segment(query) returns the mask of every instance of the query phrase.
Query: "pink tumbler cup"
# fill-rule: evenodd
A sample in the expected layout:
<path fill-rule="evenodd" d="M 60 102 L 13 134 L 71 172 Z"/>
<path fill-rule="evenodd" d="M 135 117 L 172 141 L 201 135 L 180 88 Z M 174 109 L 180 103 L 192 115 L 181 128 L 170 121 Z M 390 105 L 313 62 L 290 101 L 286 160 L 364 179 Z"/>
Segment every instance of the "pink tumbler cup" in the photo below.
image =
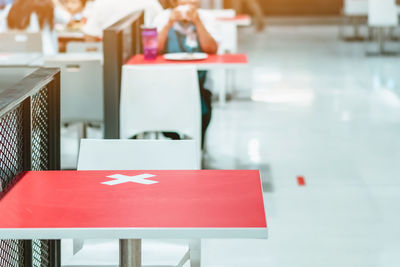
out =
<path fill-rule="evenodd" d="M 141 26 L 142 34 L 143 49 L 144 55 L 144 59 L 149 60 L 154 60 L 157 58 L 158 50 L 157 28 L 153 27 Z"/>

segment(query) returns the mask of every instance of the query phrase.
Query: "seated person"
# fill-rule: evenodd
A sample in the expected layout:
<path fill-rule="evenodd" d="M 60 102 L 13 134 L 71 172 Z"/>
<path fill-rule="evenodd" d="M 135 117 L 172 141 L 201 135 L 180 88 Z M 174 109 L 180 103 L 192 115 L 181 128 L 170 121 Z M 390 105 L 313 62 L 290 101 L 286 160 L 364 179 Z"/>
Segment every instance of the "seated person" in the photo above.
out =
<path fill-rule="evenodd" d="M 158 28 L 158 53 L 194 52 L 202 52 L 210 54 L 216 54 L 218 50 L 218 44 L 216 40 L 216 35 L 212 24 L 213 18 L 207 18 L 205 13 L 198 9 L 199 4 L 199 0 L 179 0 L 171 2 L 171 8 L 164 11 L 155 19 L 153 24 Z M 202 147 L 204 147 L 204 139 L 207 128 L 211 120 L 212 111 L 211 102 L 211 92 L 204 87 L 207 75 L 207 71 L 199 71 L 199 82 L 201 93 L 202 119 Z M 166 136 L 174 139 L 178 139 L 178 134 L 167 133 Z"/>
<path fill-rule="evenodd" d="M 91 4 L 89 1 L 85 0 L 61 0 L 60 2 L 60 6 L 66 10 L 72 17 L 72 19 L 68 26 L 68 28 L 73 29 L 81 29 L 85 24 L 90 10 Z"/>
<path fill-rule="evenodd" d="M 4 29 L 0 29 L 0 31 L 8 31 L 13 30 L 31 32 L 41 32 L 42 38 L 43 53 L 46 55 L 55 55 L 58 51 L 58 42 L 56 34 L 54 30 L 54 23 L 67 24 L 71 19 L 69 14 L 61 9 L 55 8 L 52 0 L 17 0 L 11 5 L 9 5 L 5 10 L 6 14 L 6 21 Z"/>

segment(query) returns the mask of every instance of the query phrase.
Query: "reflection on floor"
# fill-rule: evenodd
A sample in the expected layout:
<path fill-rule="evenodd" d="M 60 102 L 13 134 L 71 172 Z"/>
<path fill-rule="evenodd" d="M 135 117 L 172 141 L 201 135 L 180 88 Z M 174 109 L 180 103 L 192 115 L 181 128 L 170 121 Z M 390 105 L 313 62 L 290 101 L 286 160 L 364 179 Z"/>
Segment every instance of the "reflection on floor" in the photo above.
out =
<path fill-rule="evenodd" d="M 261 169 L 263 180 L 270 238 L 266 240 L 203 240 L 203 267 L 274 267 L 347 266 L 400 267 L 400 206 L 400 89 L 400 58 L 365 58 L 365 51 L 374 48 L 375 44 L 345 43 L 338 39 L 338 28 L 333 26 L 280 26 L 272 25 L 262 34 L 256 34 L 250 29 L 243 29 L 240 35 L 241 51 L 248 53 L 252 65 L 251 72 L 238 74 L 239 95 L 244 95 L 243 99 L 230 101 L 225 108 L 215 107 L 213 120 L 208 135 L 205 162 L 207 169 Z M 307 186 L 298 186 L 297 176 L 305 176 Z M 400 44 L 390 44 L 392 48 L 400 50 Z"/>
<path fill-rule="evenodd" d="M 252 85 L 251 96 L 252 101 L 231 101 L 225 109 L 215 108 L 214 118 L 208 134 L 206 164 L 209 168 L 260 168 L 264 179 L 265 199 L 270 238 L 266 241 L 258 240 L 205 240 L 203 250 L 203 266 L 214 267 L 317 266 L 400 266 L 400 231 L 397 226 L 400 222 L 400 93 L 400 58 L 366 58 L 365 51 L 375 49 L 375 44 L 345 43 L 338 40 L 338 28 L 331 26 L 270 26 L 263 35 L 256 35 L 250 30 L 241 31 L 241 50 L 249 53 L 252 66 L 252 81 L 242 81 L 239 86 Z M 301 175 L 306 179 L 306 187 L 299 187 L 296 178 Z M 390 44 L 392 48 L 400 51 L 400 44 Z"/>

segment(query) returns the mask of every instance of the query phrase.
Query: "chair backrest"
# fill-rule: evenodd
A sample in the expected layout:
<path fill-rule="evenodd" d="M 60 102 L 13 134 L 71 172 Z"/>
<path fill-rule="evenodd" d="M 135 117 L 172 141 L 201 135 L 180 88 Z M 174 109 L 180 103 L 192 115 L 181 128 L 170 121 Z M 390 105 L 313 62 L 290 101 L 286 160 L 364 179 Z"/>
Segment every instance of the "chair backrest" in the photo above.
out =
<path fill-rule="evenodd" d="M 5 32 L 0 34 L 0 52 L 35 52 L 42 53 L 43 51 L 42 35 L 40 32 L 36 33 L 18 32 Z"/>
<path fill-rule="evenodd" d="M 120 127 L 120 138 L 126 139 L 143 132 L 160 132 L 167 131 L 178 132 L 187 136 L 201 143 L 201 113 L 200 94 L 197 70 L 192 66 L 181 66 L 173 65 L 156 67 L 125 65 L 123 68 L 121 92 Z"/>
<path fill-rule="evenodd" d="M 68 42 L 67 47 L 66 49 L 67 53 L 102 53 L 103 51 L 103 46 L 102 42 Z"/>
<path fill-rule="evenodd" d="M 205 10 L 209 16 L 208 17 L 212 18 L 215 22 L 215 28 L 218 35 L 219 47 L 218 54 L 230 53 L 237 53 L 238 47 L 238 32 L 237 25 L 229 21 L 224 21 L 219 19 L 224 18 L 234 18 L 236 15 L 236 11 L 232 9 L 221 9 L 217 10 Z"/>
<path fill-rule="evenodd" d="M 200 160 L 197 151 L 197 145 L 195 141 L 191 140 L 179 140 L 175 141 L 163 140 L 100 140 L 82 139 L 81 141 L 78 164 L 78 170 L 195 170 L 200 169 Z"/>
<path fill-rule="evenodd" d="M 368 1 L 370 0 L 345 0 L 344 3 L 344 7 L 343 12 L 344 10 L 344 15 L 349 16 L 367 16 L 368 14 Z"/>
<path fill-rule="evenodd" d="M 398 12 L 396 2 L 396 0 L 369 0 L 368 24 L 372 27 L 393 27 L 398 26 L 399 22 Z"/>
<path fill-rule="evenodd" d="M 61 122 L 99 122 L 103 121 L 104 113 L 103 94 L 103 72 L 101 55 L 66 54 L 47 58 L 45 60 L 45 67 L 58 67 L 61 71 Z"/>

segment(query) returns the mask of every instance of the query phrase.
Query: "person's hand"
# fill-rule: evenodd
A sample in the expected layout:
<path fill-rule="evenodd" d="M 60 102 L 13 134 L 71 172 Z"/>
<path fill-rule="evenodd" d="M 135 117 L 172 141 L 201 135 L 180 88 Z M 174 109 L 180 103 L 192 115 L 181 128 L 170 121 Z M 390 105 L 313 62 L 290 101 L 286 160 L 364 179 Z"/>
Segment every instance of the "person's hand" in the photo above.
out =
<path fill-rule="evenodd" d="M 190 21 L 196 24 L 200 19 L 199 18 L 198 9 L 194 6 L 190 8 L 187 13 L 187 17 L 186 20 Z"/>
<path fill-rule="evenodd" d="M 178 8 L 176 8 L 172 10 L 169 21 L 170 23 L 171 24 L 172 24 L 178 21 L 181 21 L 185 19 L 184 16 L 183 12 Z"/>

